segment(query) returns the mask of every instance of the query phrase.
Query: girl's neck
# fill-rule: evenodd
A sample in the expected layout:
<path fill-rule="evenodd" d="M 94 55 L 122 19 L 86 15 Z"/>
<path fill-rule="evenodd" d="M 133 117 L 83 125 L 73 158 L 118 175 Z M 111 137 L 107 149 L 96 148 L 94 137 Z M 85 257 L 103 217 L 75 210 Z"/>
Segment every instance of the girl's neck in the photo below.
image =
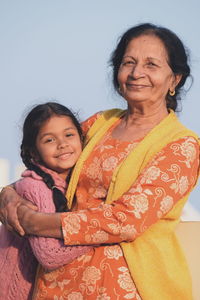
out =
<path fill-rule="evenodd" d="M 49 168 L 45 165 L 41 164 L 37 164 L 44 172 L 48 173 L 54 177 L 59 178 L 62 180 L 66 181 L 67 178 L 70 172 L 70 170 L 69 168 L 67 174 L 60 173 L 60 174 L 56 171 Z"/>

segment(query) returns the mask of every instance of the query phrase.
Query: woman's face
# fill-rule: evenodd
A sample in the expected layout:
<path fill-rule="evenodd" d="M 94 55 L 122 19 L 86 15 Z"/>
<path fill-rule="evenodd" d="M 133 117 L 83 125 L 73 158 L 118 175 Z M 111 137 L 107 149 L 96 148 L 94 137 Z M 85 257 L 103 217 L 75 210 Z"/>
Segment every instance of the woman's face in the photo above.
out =
<path fill-rule="evenodd" d="M 178 83 L 181 77 L 180 75 L 175 76 L 172 71 L 168 63 L 168 54 L 161 40 L 155 36 L 151 35 L 142 35 L 130 41 L 125 52 L 118 74 L 118 79 L 121 95 L 127 100 L 129 104 L 139 102 L 143 102 L 151 105 L 155 103 L 160 104 L 160 103 L 166 105 L 166 96 L 169 90 L 174 91 L 175 87 Z"/>

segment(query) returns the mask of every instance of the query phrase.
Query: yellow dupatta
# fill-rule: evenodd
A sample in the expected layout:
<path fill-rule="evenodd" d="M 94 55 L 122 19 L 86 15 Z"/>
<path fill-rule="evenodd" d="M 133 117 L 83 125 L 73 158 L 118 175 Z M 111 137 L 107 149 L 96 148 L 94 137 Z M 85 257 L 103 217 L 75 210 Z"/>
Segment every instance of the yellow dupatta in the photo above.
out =
<path fill-rule="evenodd" d="M 168 214 L 154 224 L 132 242 L 128 243 L 126 242 L 120 243 L 132 277 L 143 300 L 192 300 L 192 295 L 191 280 L 185 259 L 174 233 L 174 229 L 179 220 L 182 209 L 188 197 L 188 195 L 180 200 Z M 198 139 L 196 134 L 182 125 L 172 110 L 169 115 L 156 126 L 138 145 L 116 169 L 113 174 L 106 201 L 106 203 L 111 203 L 116 200 L 126 192 L 136 180 L 140 173 L 151 160 L 153 156 L 169 143 L 185 136 L 191 136 Z M 67 193 L 68 205 L 70 206 L 78 183 L 78 179 L 83 165 L 95 146 L 107 131 L 125 112 L 121 110 L 115 109 L 104 112 L 100 118 L 96 121 L 89 131 L 87 137 L 87 143 L 80 158 L 75 167 L 71 178 Z"/>

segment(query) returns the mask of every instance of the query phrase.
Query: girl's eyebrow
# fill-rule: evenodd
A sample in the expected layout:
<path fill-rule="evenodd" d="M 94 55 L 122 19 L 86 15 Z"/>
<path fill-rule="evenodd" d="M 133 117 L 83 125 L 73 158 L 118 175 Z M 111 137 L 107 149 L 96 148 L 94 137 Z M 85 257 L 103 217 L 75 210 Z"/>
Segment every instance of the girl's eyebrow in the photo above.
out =
<path fill-rule="evenodd" d="M 63 130 L 76 130 L 76 128 L 74 127 L 68 127 Z"/>
<path fill-rule="evenodd" d="M 40 138 L 41 139 L 46 136 L 50 135 L 54 135 L 56 133 L 51 132 L 47 132 L 43 134 L 42 134 Z M 66 129 L 65 127 L 63 131 L 74 130 L 76 129 L 73 127 L 67 127 Z"/>

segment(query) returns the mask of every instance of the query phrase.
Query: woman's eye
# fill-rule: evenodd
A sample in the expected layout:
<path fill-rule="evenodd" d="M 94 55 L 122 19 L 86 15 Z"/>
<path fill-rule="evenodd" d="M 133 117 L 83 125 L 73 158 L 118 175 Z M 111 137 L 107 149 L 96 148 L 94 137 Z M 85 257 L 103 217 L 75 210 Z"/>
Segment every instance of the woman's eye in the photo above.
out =
<path fill-rule="evenodd" d="M 152 62 L 148 62 L 147 65 L 150 66 L 156 66 L 156 64 Z"/>
<path fill-rule="evenodd" d="M 132 61 L 125 61 L 121 64 L 124 66 L 130 66 L 134 64 L 134 62 Z"/>

